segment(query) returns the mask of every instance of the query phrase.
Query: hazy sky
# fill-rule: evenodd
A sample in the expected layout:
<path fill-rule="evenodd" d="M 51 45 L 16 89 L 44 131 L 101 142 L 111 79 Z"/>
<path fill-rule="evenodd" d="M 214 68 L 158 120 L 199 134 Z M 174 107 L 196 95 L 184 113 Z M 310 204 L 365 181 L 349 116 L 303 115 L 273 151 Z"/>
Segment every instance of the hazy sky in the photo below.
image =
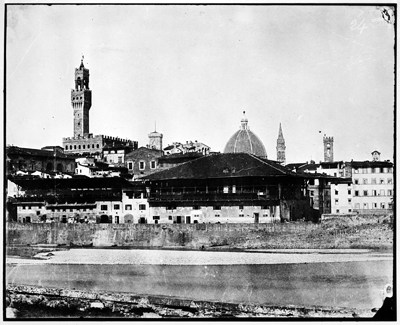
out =
<path fill-rule="evenodd" d="M 249 127 L 264 143 L 269 159 L 276 159 L 276 143 L 280 122 L 286 142 L 286 162 L 323 161 L 322 134 L 334 137 L 334 160 L 370 160 L 372 150 L 382 152 L 381 158 L 393 160 L 394 108 L 394 27 L 382 18 L 381 10 L 375 6 L 328 6 L 168 5 L 12 5 L 7 7 L 6 61 L 6 143 L 24 147 L 38 148 L 48 145 L 62 145 L 62 138 L 73 136 L 73 111 L 70 101 L 70 92 L 74 85 L 74 69 L 79 67 L 83 53 L 85 67 L 90 69 L 90 87 L 92 91 L 92 107 L 90 111 L 90 133 L 138 140 L 140 147 L 148 144 L 148 136 L 155 128 L 164 135 L 163 147 L 173 142 L 200 141 L 210 146 L 213 151 L 223 151 L 226 143 L 239 126 L 244 110 L 249 121 Z"/>

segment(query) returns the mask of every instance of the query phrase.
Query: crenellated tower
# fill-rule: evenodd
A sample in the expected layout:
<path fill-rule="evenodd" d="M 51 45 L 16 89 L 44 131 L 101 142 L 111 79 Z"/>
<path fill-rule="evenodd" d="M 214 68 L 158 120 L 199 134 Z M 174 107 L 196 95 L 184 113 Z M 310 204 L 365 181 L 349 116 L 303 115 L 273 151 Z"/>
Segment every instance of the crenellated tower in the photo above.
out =
<path fill-rule="evenodd" d="M 71 90 L 71 103 L 73 108 L 74 116 L 74 137 L 81 137 L 86 136 L 89 132 L 89 111 L 91 107 L 92 101 L 91 91 L 89 88 L 89 69 L 84 68 L 83 60 L 82 56 L 80 67 L 75 69 L 75 88 Z"/>
<path fill-rule="evenodd" d="M 324 162 L 332 162 L 334 161 L 333 150 L 333 144 L 334 140 L 333 137 L 327 137 L 325 134 L 323 138 L 324 150 Z"/>
<path fill-rule="evenodd" d="M 277 161 L 283 164 L 287 163 L 286 162 L 285 149 L 286 151 L 285 141 L 283 135 L 281 124 L 280 122 L 279 128 L 279 132 L 277 142 L 277 148 L 276 146 L 277 154 Z"/>

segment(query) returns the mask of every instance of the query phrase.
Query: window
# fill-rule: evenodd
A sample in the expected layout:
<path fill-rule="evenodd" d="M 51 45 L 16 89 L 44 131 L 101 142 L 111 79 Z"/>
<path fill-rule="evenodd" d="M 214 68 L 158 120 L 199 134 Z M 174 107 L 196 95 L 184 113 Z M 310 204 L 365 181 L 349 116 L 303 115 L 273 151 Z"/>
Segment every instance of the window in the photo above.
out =
<path fill-rule="evenodd" d="M 128 162 L 128 169 L 131 170 L 133 169 L 133 162 Z"/>
<path fill-rule="evenodd" d="M 160 216 L 153 216 L 153 220 L 160 220 Z"/>
<path fill-rule="evenodd" d="M 200 216 L 198 215 L 194 215 L 194 218 L 198 218 Z"/>
<path fill-rule="evenodd" d="M 125 210 L 132 210 L 132 205 L 128 204 L 126 205 L 125 206 Z"/>
<path fill-rule="evenodd" d="M 145 162 L 144 161 L 140 161 L 139 164 L 139 170 L 144 170 L 145 168 Z"/>
<path fill-rule="evenodd" d="M 219 206 L 215 206 L 214 205 L 213 210 L 221 210 L 221 207 Z"/>
<path fill-rule="evenodd" d="M 122 156 L 119 156 L 118 159 L 118 164 L 121 164 L 122 162 Z"/>
<path fill-rule="evenodd" d="M 380 179 L 379 182 L 380 184 L 384 184 L 384 179 Z"/>
<path fill-rule="evenodd" d="M 219 214 L 215 214 L 215 217 L 218 218 L 221 216 Z"/>
<path fill-rule="evenodd" d="M 243 210 L 244 206 L 243 205 L 239 205 L 239 209 L 242 210 Z"/>
<path fill-rule="evenodd" d="M 393 205 L 390 201 L 388 204 L 388 209 L 392 209 Z"/>
<path fill-rule="evenodd" d="M 151 169 L 155 169 L 156 167 L 156 161 L 151 161 L 151 166 L 150 167 Z"/>
<path fill-rule="evenodd" d="M 340 210 L 338 209 L 336 209 L 336 213 L 340 213 Z"/>
<path fill-rule="evenodd" d="M 335 195 L 338 195 L 339 194 L 338 190 L 335 190 Z"/>
<path fill-rule="evenodd" d="M 94 146 L 96 145 L 92 144 L 92 148 L 96 147 Z"/>
<path fill-rule="evenodd" d="M 72 150 L 72 145 L 70 145 L 70 150 Z"/>
<path fill-rule="evenodd" d="M 360 209 L 360 203 L 356 203 L 355 205 L 355 209 Z"/>
<path fill-rule="evenodd" d="M 78 145 L 78 149 L 81 149 L 81 145 Z"/>
<path fill-rule="evenodd" d="M 373 209 L 377 209 L 377 203 L 372 203 L 372 207 Z"/>
<path fill-rule="evenodd" d="M 107 210 L 107 205 L 101 205 L 101 210 L 103 211 L 107 211 L 108 209 Z"/>
<path fill-rule="evenodd" d="M 83 149 L 85 149 L 85 145 L 83 145 Z"/>
<path fill-rule="evenodd" d="M 70 209 L 70 212 L 73 212 L 73 209 Z"/>
<path fill-rule="evenodd" d="M 314 191 L 312 189 L 310 192 L 310 196 L 314 196 Z"/>
<path fill-rule="evenodd" d="M 268 217 L 270 215 L 266 214 L 263 214 L 263 217 Z"/>
<path fill-rule="evenodd" d="M 168 216 L 168 220 L 172 220 L 172 216 Z"/>
<path fill-rule="evenodd" d="M 74 149 L 76 149 L 76 145 L 74 145 Z"/>
<path fill-rule="evenodd" d="M 337 199 L 335 199 L 335 205 L 338 205 L 339 204 L 339 200 Z"/>
<path fill-rule="evenodd" d="M 371 184 L 376 184 L 376 178 L 372 178 L 371 180 Z"/>
<path fill-rule="evenodd" d="M 360 191 L 356 190 L 355 189 L 354 196 L 358 197 L 359 196 L 359 192 Z"/>
<path fill-rule="evenodd" d="M 363 196 L 368 196 L 368 190 L 364 190 L 363 192 Z"/>
<path fill-rule="evenodd" d="M 387 172 L 389 173 L 393 173 L 393 171 L 392 167 L 388 167 L 390 168 L 387 168 Z"/>
<path fill-rule="evenodd" d="M 352 200 L 350 199 L 348 199 L 348 204 L 351 204 Z"/>
<path fill-rule="evenodd" d="M 114 210 L 119 210 L 120 209 L 120 205 L 118 204 L 114 204 Z"/>
<path fill-rule="evenodd" d="M 68 150 L 68 145 L 67 146 L 66 144 L 65 149 Z"/>
<path fill-rule="evenodd" d="M 364 178 L 363 180 L 363 184 L 368 184 L 368 179 Z"/>
<path fill-rule="evenodd" d="M 354 168 L 353 172 L 356 174 L 360 172 L 359 171 L 358 168 Z"/>
<path fill-rule="evenodd" d="M 390 178 L 387 179 L 387 184 L 392 184 L 392 179 Z"/>
<path fill-rule="evenodd" d="M 385 203 L 383 202 L 380 203 L 380 208 L 383 209 L 385 209 Z"/>
<path fill-rule="evenodd" d="M 99 144 L 98 145 L 97 143 L 96 148 L 99 148 Z"/>
<path fill-rule="evenodd" d="M 392 191 L 390 188 L 388 191 L 387 189 L 387 194 L 388 196 L 392 196 Z"/>
<path fill-rule="evenodd" d="M 371 169 L 371 173 L 375 173 L 375 168 L 372 167 Z"/>
<path fill-rule="evenodd" d="M 379 194 L 380 196 L 384 196 L 385 194 L 385 193 L 384 189 L 381 189 Z"/>
<path fill-rule="evenodd" d="M 359 184 L 359 180 L 358 179 L 354 179 L 354 182 L 357 186 Z"/>
<path fill-rule="evenodd" d="M 244 217 L 244 214 L 239 214 L 239 217 Z"/>
<path fill-rule="evenodd" d="M 146 205 L 144 204 L 139 204 L 139 210 L 146 210 Z"/>
<path fill-rule="evenodd" d="M 368 209 L 369 208 L 368 203 L 364 203 L 363 205 L 363 209 Z"/>
<path fill-rule="evenodd" d="M 348 212 L 351 212 L 353 210 L 349 209 L 348 208 Z"/>
<path fill-rule="evenodd" d="M 372 190 L 372 196 L 377 196 L 377 190 Z"/>
<path fill-rule="evenodd" d="M 348 190 L 348 195 L 351 195 L 351 190 Z"/>

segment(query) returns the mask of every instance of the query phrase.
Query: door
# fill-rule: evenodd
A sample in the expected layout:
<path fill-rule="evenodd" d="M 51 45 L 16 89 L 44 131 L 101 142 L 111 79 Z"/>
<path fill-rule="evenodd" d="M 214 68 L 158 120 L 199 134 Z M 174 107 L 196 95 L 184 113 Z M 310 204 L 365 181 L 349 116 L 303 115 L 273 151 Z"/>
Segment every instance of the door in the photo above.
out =
<path fill-rule="evenodd" d="M 186 216 L 186 224 L 190 224 L 191 223 L 190 216 Z"/>
<path fill-rule="evenodd" d="M 259 223 L 259 213 L 254 213 L 254 217 L 255 223 Z"/>
<path fill-rule="evenodd" d="M 119 224 L 119 216 L 115 216 L 115 223 L 118 224 Z"/>
<path fill-rule="evenodd" d="M 182 217 L 181 216 L 177 216 L 176 219 L 176 223 L 180 224 L 181 222 L 182 224 Z"/>

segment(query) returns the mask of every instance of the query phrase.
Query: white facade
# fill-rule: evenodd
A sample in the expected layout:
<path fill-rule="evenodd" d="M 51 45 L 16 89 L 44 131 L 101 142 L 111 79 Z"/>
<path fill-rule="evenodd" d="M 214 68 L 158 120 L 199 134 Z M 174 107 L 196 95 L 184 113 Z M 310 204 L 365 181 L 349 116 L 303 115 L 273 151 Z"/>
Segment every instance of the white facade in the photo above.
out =
<path fill-rule="evenodd" d="M 361 213 L 366 212 L 372 212 L 380 210 L 385 210 L 392 209 L 393 191 L 394 186 L 393 171 L 393 167 L 367 167 L 359 168 L 352 168 L 353 191 L 353 209 Z"/>

